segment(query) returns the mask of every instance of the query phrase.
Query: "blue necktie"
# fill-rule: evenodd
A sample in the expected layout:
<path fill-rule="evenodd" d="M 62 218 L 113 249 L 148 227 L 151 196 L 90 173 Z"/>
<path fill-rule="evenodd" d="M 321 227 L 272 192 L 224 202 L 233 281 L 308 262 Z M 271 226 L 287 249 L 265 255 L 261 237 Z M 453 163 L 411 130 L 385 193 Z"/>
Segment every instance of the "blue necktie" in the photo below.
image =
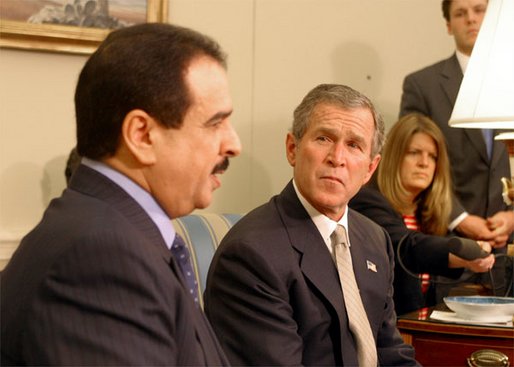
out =
<path fill-rule="evenodd" d="M 482 129 L 482 133 L 485 141 L 487 152 L 487 153 L 489 160 L 491 159 L 493 144 L 493 130 L 491 129 Z"/>
<path fill-rule="evenodd" d="M 177 233 L 171 247 L 171 251 L 183 274 L 186 281 L 186 285 L 197 307 L 199 307 L 198 283 L 196 279 L 195 273 L 193 268 L 189 251 L 184 241 L 181 236 Z"/>

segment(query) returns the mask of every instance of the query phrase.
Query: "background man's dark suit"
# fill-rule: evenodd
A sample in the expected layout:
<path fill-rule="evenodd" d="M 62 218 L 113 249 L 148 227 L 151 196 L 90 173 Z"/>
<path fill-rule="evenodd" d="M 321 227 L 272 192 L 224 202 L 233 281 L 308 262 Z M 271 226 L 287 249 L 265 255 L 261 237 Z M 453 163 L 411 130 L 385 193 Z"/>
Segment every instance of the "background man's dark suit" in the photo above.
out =
<path fill-rule="evenodd" d="M 449 58 L 411 74 L 404 79 L 403 92 L 400 109 L 400 117 L 410 112 L 419 112 L 428 116 L 435 121 L 445 136 L 447 143 L 455 195 L 451 219 L 455 219 L 460 214 L 466 211 L 471 214 L 486 218 L 507 209 L 502 197 L 502 190 L 501 177 L 510 178 L 509 158 L 504 143 L 500 141 L 494 141 L 492 155 L 490 161 L 487 155 L 485 140 L 480 129 L 451 128 L 448 124 L 458 93 L 463 76 L 458 60 L 455 54 Z M 496 291 L 499 296 L 504 294 L 504 276 L 505 258 L 498 258 L 494 268 L 496 273 L 495 278 Z M 506 251 L 506 247 L 493 250 L 500 254 Z"/>
<path fill-rule="evenodd" d="M 56 364 L 71 365 L 99 364 L 104 365 L 221 365 L 227 362 L 204 315 L 194 306 L 192 298 L 184 289 L 181 273 L 155 224 L 146 213 L 124 190 L 101 174 L 85 166 L 80 166 L 75 173 L 70 186 L 59 199 L 53 201 L 38 226 L 24 238 L 19 248 L 2 274 L 1 327 L 2 365 L 11 365 L 22 362 L 32 365 Z M 30 264 L 21 268 L 18 263 Z M 88 238 L 81 235 L 86 231 Z"/>
<path fill-rule="evenodd" d="M 348 327 L 348 321 L 335 264 L 319 232 L 299 200 L 290 181 L 280 195 L 274 197 L 266 204 L 252 211 L 235 225 L 224 238 L 214 257 L 208 277 L 205 299 L 206 312 L 231 363 L 238 365 L 357 365 L 356 346 Z M 348 220 L 350 242 L 355 274 L 377 346 L 380 365 L 415 365 L 412 348 L 404 344 L 397 330 L 392 298 L 393 254 L 389 238 L 384 230 L 357 212 L 350 210 Z M 376 273 L 366 266 L 368 260 L 376 265 Z"/>
<path fill-rule="evenodd" d="M 501 177 L 510 177 L 510 171 L 508 157 L 504 143 L 499 141 L 495 141 L 491 160 L 488 159 L 485 142 L 480 129 L 450 128 L 448 124 L 463 76 L 456 54 L 449 58 L 407 76 L 404 81 L 400 112 L 400 117 L 410 112 L 419 112 L 428 116 L 437 123 L 446 138 L 451 165 L 452 176 L 456 194 L 462 207 L 455 207 L 454 215 L 465 210 L 471 214 L 485 218 L 507 208 L 502 198 Z"/>

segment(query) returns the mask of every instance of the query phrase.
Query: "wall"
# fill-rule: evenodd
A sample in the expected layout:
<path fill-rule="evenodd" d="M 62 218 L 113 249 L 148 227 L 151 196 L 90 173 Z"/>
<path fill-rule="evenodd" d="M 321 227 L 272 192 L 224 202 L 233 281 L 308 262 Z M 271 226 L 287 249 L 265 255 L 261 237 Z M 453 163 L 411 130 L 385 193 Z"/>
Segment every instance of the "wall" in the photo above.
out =
<path fill-rule="evenodd" d="M 236 159 L 222 180 L 223 186 L 215 195 L 209 211 L 224 212 L 244 212 L 265 201 L 273 194 L 279 192 L 292 175 L 284 154 L 285 135 L 291 123 L 292 111 L 309 89 L 320 83 L 331 82 L 347 84 L 367 94 L 382 112 L 389 127 L 394 122 L 398 112 L 402 79 L 407 73 L 447 56 L 453 51 L 453 41 L 446 33 L 439 0 L 169 0 L 169 22 L 194 28 L 215 37 L 229 54 L 229 74 L 235 110 L 232 121 L 241 138 L 244 150 L 242 156 Z M 73 94 L 76 78 L 87 57 L 74 55 L 0 49 L 0 259 L 17 245 L 19 238 L 37 223 L 50 199 L 59 195 L 65 185 L 63 172 L 67 154 L 74 144 Z"/>

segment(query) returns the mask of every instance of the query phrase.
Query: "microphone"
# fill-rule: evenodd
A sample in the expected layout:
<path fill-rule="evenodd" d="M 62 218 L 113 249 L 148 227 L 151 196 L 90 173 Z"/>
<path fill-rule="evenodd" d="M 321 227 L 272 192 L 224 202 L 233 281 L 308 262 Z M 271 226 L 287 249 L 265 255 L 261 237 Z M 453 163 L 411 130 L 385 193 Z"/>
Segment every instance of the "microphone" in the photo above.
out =
<path fill-rule="evenodd" d="M 448 243 L 449 249 L 450 252 L 459 257 L 466 260 L 474 260 L 479 258 L 483 258 L 488 257 L 489 253 L 482 249 L 479 244 L 475 241 L 470 239 L 458 237 L 451 237 Z"/>

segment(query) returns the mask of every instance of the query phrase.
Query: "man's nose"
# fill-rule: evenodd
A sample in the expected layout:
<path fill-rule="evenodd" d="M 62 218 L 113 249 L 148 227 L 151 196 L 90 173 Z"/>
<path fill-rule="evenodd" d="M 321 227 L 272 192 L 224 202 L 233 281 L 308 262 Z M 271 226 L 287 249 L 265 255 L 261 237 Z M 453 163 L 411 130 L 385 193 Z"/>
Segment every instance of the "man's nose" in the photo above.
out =
<path fill-rule="evenodd" d="M 478 14 L 475 11 L 471 10 L 467 12 L 466 15 L 468 23 L 473 23 L 477 22 L 478 18 Z"/>
<path fill-rule="evenodd" d="M 223 147 L 223 154 L 229 157 L 236 157 L 241 153 L 242 147 L 240 139 L 237 133 L 231 124 L 229 122 L 226 134 L 224 138 Z"/>
<path fill-rule="evenodd" d="M 334 144 L 330 150 L 327 159 L 330 164 L 334 166 L 339 166 L 344 162 L 345 152 L 342 144 Z"/>

